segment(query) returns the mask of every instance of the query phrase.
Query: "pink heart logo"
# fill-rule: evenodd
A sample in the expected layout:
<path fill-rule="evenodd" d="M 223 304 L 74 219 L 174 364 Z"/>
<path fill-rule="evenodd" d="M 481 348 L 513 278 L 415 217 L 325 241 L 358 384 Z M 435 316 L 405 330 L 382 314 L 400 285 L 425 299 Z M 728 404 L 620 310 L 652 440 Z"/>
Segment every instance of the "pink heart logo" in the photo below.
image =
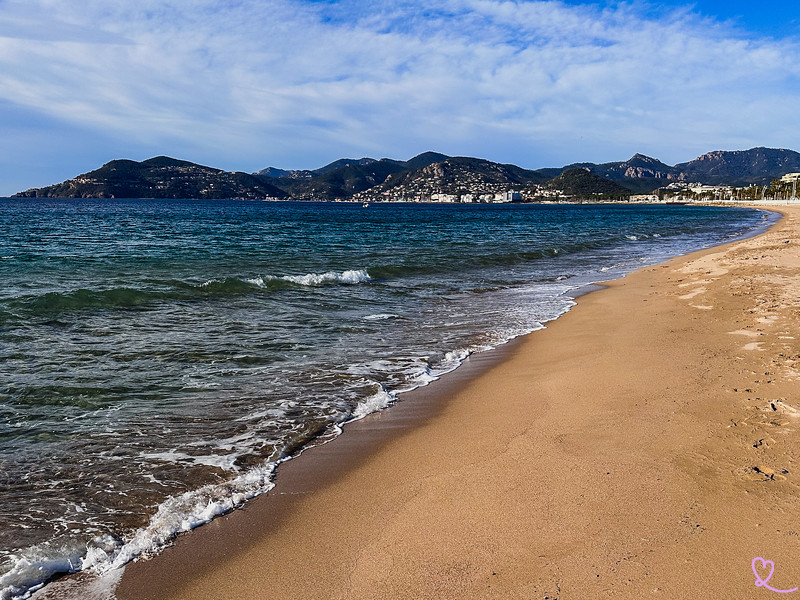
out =
<path fill-rule="evenodd" d="M 770 587 L 766 585 L 774 573 L 774 562 L 770 560 L 766 560 L 761 557 L 755 557 L 752 562 L 752 569 L 756 578 L 756 587 L 762 587 L 760 586 Z M 768 567 L 769 571 L 765 578 L 762 578 L 759 571 L 767 569 Z M 758 562 L 762 563 L 760 567 L 756 566 Z"/>
<path fill-rule="evenodd" d="M 775 566 L 773 561 L 765 559 L 761 557 L 755 557 L 751 564 L 752 570 L 756 578 L 755 585 L 757 587 L 763 587 L 774 592 L 783 593 L 790 593 L 796 591 L 800 588 L 796 587 L 788 590 L 782 590 L 771 587 L 768 583 L 774 572 Z M 763 579 L 761 576 L 761 572 L 766 572 L 767 568 L 769 571 Z"/>

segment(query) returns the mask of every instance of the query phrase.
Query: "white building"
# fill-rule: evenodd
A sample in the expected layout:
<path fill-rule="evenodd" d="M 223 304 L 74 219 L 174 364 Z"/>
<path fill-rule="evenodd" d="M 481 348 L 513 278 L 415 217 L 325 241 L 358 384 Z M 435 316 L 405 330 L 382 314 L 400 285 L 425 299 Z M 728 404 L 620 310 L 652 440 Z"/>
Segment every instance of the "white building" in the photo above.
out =
<path fill-rule="evenodd" d="M 691 185 L 689 189 L 695 194 L 711 193 L 715 194 L 719 192 L 724 194 L 727 193 L 729 194 L 732 190 L 729 186 L 717 186 L 709 185 L 695 184 Z"/>
<path fill-rule="evenodd" d="M 516 201 L 521 201 L 522 197 L 521 193 L 516 191 L 507 191 L 494 194 L 493 200 L 494 202 L 505 203 Z"/>
<path fill-rule="evenodd" d="M 430 196 L 431 201 L 435 202 L 439 202 L 452 203 L 457 201 L 458 197 L 455 195 L 440 193 L 435 193 Z"/>

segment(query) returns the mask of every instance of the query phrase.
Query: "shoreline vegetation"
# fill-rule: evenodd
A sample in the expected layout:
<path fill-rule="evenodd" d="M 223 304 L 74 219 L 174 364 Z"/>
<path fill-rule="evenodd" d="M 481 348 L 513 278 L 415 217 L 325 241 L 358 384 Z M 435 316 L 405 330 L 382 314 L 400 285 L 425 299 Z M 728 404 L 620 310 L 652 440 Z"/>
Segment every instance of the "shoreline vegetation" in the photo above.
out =
<path fill-rule="evenodd" d="M 670 166 L 657 159 L 637 153 L 627 161 L 598 164 L 585 162 L 553 168 L 528 169 L 471 157 L 453 157 L 428 151 L 406 161 L 390 159 L 341 159 L 315 170 L 286 170 L 269 167 L 254 173 L 230 172 L 164 156 L 155 157 L 141 162 L 123 159 L 111 161 L 97 169 L 61 183 L 18 193 L 13 197 L 36 198 L 111 198 L 276 200 L 379 202 L 491 203 L 520 202 L 603 202 L 682 203 L 688 202 L 778 200 L 796 199 L 796 183 L 800 176 L 800 153 L 785 149 L 753 148 L 749 150 L 710 152 L 691 161 Z"/>
<path fill-rule="evenodd" d="M 585 295 L 567 315 L 431 387 L 410 393 L 401 404 L 351 425 L 335 442 L 312 449 L 280 467 L 274 490 L 234 512 L 188 534 L 154 559 L 128 564 L 116 593 L 120 600 L 162 598 L 278 597 L 283 598 L 580 598 L 613 595 L 625 598 L 702 596 L 751 598 L 758 556 L 775 563 L 771 586 L 787 590 L 800 583 L 800 539 L 794 517 L 798 507 L 796 471 L 800 401 L 795 397 L 800 370 L 796 300 L 800 292 L 800 209 L 788 208 L 782 220 L 758 237 L 686 255 L 636 272 Z M 44 591 L 58 594 L 57 584 Z"/>

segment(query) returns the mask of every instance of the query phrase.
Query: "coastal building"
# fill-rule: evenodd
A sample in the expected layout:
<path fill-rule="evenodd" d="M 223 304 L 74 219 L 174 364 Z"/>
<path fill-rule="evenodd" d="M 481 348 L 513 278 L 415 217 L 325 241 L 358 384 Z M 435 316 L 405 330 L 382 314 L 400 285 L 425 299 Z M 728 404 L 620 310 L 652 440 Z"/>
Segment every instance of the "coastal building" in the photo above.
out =
<path fill-rule="evenodd" d="M 656 194 L 642 194 L 638 195 L 630 195 L 630 202 L 635 203 L 659 203 L 661 198 Z"/>
<path fill-rule="evenodd" d="M 781 178 L 781 182 L 792 183 L 792 191 L 791 200 L 796 202 L 797 196 L 797 183 L 800 179 L 800 173 L 790 173 L 785 175 Z"/>
<path fill-rule="evenodd" d="M 697 184 L 692 184 L 689 188 L 692 193 L 697 194 L 712 194 L 730 192 L 731 188 L 728 186 L 720 186 Z"/>
<path fill-rule="evenodd" d="M 701 185 L 699 184 L 692 183 L 681 181 L 677 181 L 669 184 L 662 189 L 669 191 L 686 191 L 692 186 Z"/>

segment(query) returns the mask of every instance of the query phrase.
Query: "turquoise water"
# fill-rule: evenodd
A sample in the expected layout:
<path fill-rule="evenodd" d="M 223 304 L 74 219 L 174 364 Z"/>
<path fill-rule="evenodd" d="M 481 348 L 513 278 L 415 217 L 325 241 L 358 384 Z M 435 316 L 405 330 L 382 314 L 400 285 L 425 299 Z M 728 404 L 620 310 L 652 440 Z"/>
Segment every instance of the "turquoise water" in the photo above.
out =
<path fill-rule="evenodd" d="M 270 489 L 274 465 L 303 445 L 338 432 L 340 424 L 391 404 L 402 391 L 432 382 L 473 352 L 484 351 L 535 329 L 569 309 L 573 290 L 675 255 L 748 235 L 764 227 L 773 217 L 757 210 L 670 206 L 374 205 L 130 200 L 3 200 L 0 206 L 0 599 L 20 597 L 56 573 L 91 568 L 101 571 L 157 549 L 173 536 Z"/>

